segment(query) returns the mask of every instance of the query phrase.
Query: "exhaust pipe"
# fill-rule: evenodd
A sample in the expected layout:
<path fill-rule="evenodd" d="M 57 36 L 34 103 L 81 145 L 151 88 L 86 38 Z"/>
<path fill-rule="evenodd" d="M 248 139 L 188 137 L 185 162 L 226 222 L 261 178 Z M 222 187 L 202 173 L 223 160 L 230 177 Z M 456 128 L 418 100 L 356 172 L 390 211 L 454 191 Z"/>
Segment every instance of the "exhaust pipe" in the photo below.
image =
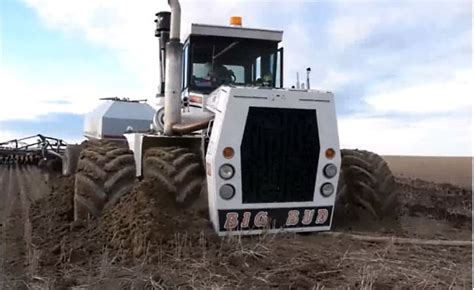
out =
<path fill-rule="evenodd" d="M 209 117 L 201 120 L 196 121 L 192 123 L 186 124 L 175 124 L 172 126 L 173 132 L 177 133 L 178 134 L 187 134 L 200 130 L 205 129 L 209 126 L 209 122 L 213 119 L 213 117 Z"/>
<path fill-rule="evenodd" d="M 170 40 L 166 45 L 165 92 L 164 131 L 165 135 L 173 135 L 173 125 L 181 123 L 181 96 L 182 74 L 182 53 L 183 45 L 180 41 L 180 28 L 181 8 L 178 0 L 169 0 L 169 4 L 171 9 L 171 19 Z"/>
<path fill-rule="evenodd" d="M 179 1 L 180 0 L 168 0 L 171 10 L 171 25 L 170 38 L 171 40 L 175 39 L 179 41 L 180 39 L 180 29 L 181 9 Z"/>

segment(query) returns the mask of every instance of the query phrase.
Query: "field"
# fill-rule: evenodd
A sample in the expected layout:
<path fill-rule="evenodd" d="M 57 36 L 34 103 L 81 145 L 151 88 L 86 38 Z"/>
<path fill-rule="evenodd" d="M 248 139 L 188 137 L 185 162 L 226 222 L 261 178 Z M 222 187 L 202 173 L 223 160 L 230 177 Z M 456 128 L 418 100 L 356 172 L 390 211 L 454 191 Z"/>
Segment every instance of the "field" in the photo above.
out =
<path fill-rule="evenodd" d="M 417 178 L 438 183 L 448 183 L 469 189 L 472 189 L 472 172 L 474 164 L 472 157 L 428 157 L 406 156 L 384 156 L 385 159 L 394 173 L 399 176 L 410 178 Z"/>
<path fill-rule="evenodd" d="M 472 250 L 471 243 L 472 191 L 469 183 L 472 179 L 471 158 L 449 158 L 389 156 L 385 157 L 397 177 L 397 188 L 402 204 L 399 220 L 381 223 L 363 219 L 340 222 L 333 232 L 307 235 L 265 235 L 248 237 L 218 238 L 212 231 L 206 212 L 176 210 L 172 205 L 172 201 L 150 182 L 139 182 L 131 193 L 123 197 L 115 206 L 108 208 L 102 219 L 91 219 L 87 224 L 73 223 L 73 178 L 45 174 L 35 167 L 0 167 L 0 231 L 0 289 L 67 289 L 117 289 L 121 287 L 137 289 L 188 288 L 266 288 L 280 286 L 286 288 L 309 288 L 340 287 L 369 288 L 398 287 L 472 288 L 471 263 Z"/>

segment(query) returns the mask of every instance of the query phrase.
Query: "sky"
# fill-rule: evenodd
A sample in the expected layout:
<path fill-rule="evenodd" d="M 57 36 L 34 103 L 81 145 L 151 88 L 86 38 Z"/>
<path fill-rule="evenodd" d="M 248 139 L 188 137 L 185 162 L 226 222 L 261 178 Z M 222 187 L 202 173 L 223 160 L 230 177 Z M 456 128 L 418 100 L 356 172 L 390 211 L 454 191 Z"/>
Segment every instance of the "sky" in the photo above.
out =
<path fill-rule="evenodd" d="M 333 92 L 335 96 L 341 147 L 364 149 L 390 155 L 472 156 L 473 103 L 472 36 L 472 5 L 470 0 L 437 0 L 401 1 L 397 0 L 361 1 L 294 1 L 182 0 L 182 40 L 189 32 L 191 23 L 226 25 L 230 16 L 236 15 L 243 16 L 243 26 L 284 30 L 282 45 L 285 49 L 285 87 L 295 85 L 297 72 L 304 77 L 306 67 L 312 67 L 311 81 L 312 87 Z M 126 97 L 134 99 L 147 99 L 153 104 L 159 78 L 157 40 L 154 36 L 154 13 L 169 9 L 166 0 L 0 0 L 0 141 L 40 133 L 75 142 L 81 142 L 84 115 L 100 103 L 99 97 Z"/>

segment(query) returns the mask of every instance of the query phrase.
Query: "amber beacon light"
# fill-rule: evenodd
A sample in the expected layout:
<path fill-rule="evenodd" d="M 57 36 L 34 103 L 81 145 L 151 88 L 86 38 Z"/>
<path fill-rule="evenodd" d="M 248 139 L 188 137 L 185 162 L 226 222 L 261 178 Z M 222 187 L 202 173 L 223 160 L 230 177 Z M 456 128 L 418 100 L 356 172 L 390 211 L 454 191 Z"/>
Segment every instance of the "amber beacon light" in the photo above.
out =
<path fill-rule="evenodd" d="M 242 17 L 238 16 L 233 16 L 231 17 L 230 18 L 230 25 L 233 26 L 242 26 Z"/>

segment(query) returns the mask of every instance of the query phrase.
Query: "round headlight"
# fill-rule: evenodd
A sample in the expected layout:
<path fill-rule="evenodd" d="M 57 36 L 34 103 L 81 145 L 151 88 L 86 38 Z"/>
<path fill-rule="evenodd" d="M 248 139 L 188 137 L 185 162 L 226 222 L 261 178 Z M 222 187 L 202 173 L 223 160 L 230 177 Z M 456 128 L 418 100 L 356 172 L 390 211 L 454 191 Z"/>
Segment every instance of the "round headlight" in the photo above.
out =
<path fill-rule="evenodd" d="M 324 183 L 321 187 L 321 193 L 324 197 L 328 197 L 334 193 L 334 186 L 330 183 Z"/>
<path fill-rule="evenodd" d="M 223 179 L 227 180 L 233 177 L 235 172 L 235 171 L 232 165 L 228 164 L 223 164 L 219 169 L 219 176 Z"/>
<path fill-rule="evenodd" d="M 323 171 L 324 175 L 328 178 L 330 178 L 334 177 L 337 173 L 338 169 L 336 165 L 332 164 L 328 164 L 324 167 Z"/>
<path fill-rule="evenodd" d="M 228 184 L 224 184 L 219 190 L 219 194 L 223 199 L 227 200 L 231 199 L 234 195 L 235 193 L 235 189 L 232 185 Z"/>

